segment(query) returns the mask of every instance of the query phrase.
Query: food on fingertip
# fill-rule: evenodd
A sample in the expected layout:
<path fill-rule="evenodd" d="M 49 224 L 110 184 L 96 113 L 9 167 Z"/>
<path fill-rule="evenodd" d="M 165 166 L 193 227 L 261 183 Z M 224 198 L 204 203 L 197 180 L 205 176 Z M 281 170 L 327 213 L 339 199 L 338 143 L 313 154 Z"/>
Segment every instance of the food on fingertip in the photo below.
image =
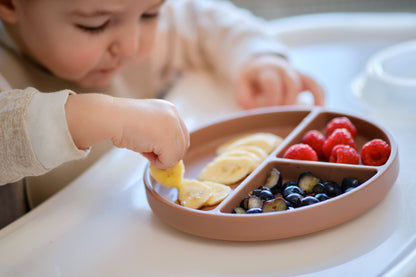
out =
<path fill-rule="evenodd" d="M 182 160 L 181 160 L 174 166 L 170 168 L 166 169 L 160 169 L 153 165 L 150 165 L 150 173 L 153 178 L 162 185 L 166 187 L 170 187 L 179 188 L 182 183 L 184 172 L 184 165 Z"/>

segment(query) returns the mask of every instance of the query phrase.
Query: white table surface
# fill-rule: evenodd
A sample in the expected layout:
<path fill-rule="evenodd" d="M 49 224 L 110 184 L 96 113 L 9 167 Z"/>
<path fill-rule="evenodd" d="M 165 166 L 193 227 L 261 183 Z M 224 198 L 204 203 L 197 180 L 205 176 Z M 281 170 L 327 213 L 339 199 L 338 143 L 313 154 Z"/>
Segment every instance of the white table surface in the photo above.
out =
<path fill-rule="evenodd" d="M 416 252 L 412 251 L 416 244 L 416 203 L 414 193 L 416 182 L 414 175 L 416 148 L 413 141 L 416 134 L 416 124 L 408 118 L 396 119 L 392 110 L 387 113 L 377 113 L 373 108 L 361 104 L 354 96 L 352 86 L 363 70 L 366 61 L 372 53 L 392 44 L 416 37 L 416 14 L 332 14 L 291 18 L 274 22 L 274 26 L 280 31 L 281 37 L 292 49 L 292 60 L 298 68 L 312 75 L 322 83 L 327 91 L 329 108 L 365 116 L 386 126 L 393 134 L 399 144 L 400 173 L 396 183 L 387 197 L 368 212 L 342 225 L 317 233 L 296 238 L 264 242 L 228 242 L 205 239 L 186 234 L 170 227 L 153 215 L 147 203 L 142 178 L 145 161 L 140 155 L 121 149 L 113 149 L 70 185 L 27 215 L 0 231 L 0 276 L 285 276 L 416 276 Z M 191 74 L 183 80 L 168 98 L 178 105 L 190 129 L 208 121 L 239 110 L 224 87 L 205 74 Z M 193 94 L 184 94 L 191 89 Z"/>

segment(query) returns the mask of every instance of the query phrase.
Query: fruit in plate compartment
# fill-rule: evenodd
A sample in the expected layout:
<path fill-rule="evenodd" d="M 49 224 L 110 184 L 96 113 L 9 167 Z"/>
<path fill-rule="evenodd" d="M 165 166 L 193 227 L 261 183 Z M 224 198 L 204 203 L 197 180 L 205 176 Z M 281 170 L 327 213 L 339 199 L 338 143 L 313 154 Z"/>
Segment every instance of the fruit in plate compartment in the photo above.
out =
<path fill-rule="evenodd" d="M 250 195 L 248 198 L 247 205 L 247 209 L 249 210 L 255 208 L 261 208 L 263 203 L 262 200 L 258 197 L 254 195 Z"/>
<path fill-rule="evenodd" d="M 351 188 L 355 188 L 359 186 L 360 184 L 361 183 L 357 180 L 353 178 L 349 177 L 345 177 L 342 181 L 341 186 L 342 190 L 345 191 L 349 190 Z"/>
<path fill-rule="evenodd" d="M 227 185 L 230 185 L 242 180 L 244 178 L 251 172 L 253 162 L 251 158 L 247 157 L 235 157 L 219 156 L 210 163 L 202 170 L 198 176 L 198 179 L 204 181 L 212 181 L 220 183 Z"/>
<path fill-rule="evenodd" d="M 337 182 L 333 181 L 326 181 L 322 183 L 324 186 L 328 196 L 333 197 L 342 194 L 343 192 L 341 187 Z"/>
<path fill-rule="evenodd" d="M 322 151 L 322 148 L 325 141 L 325 137 L 320 131 L 316 130 L 312 130 L 310 131 L 309 131 L 304 135 L 302 139 L 302 143 L 306 144 L 312 147 L 318 156 L 319 159 L 323 159 L 324 155 Z"/>
<path fill-rule="evenodd" d="M 245 214 L 246 212 L 247 211 L 243 208 L 238 206 L 236 208 L 235 206 L 232 213 L 239 214 Z"/>
<path fill-rule="evenodd" d="M 204 206 L 212 206 L 217 204 L 221 202 L 224 198 L 228 196 L 231 191 L 230 187 L 225 185 L 213 182 L 206 181 L 202 182 L 197 180 L 185 179 L 182 183 L 178 191 L 178 200 L 181 205 L 186 207 L 198 209 Z"/>
<path fill-rule="evenodd" d="M 301 199 L 301 206 L 305 206 L 317 203 L 320 201 L 315 197 L 311 195 L 304 197 Z"/>
<path fill-rule="evenodd" d="M 384 141 L 377 139 L 372 139 L 374 146 L 366 148 L 365 146 L 371 144 L 368 142 L 360 151 L 358 150 L 354 140 L 358 132 L 356 126 L 346 117 L 335 117 L 325 125 L 325 132 L 326 138 L 319 130 L 312 130 L 308 131 L 303 135 L 301 144 L 308 144 L 315 152 L 319 160 L 335 163 L 352 164 L 359 164 L 368 165 L 377 166 L 382 165 L 387 161 L 391 151 L 389 145 Z M 284 153 L 283 158 L 288 158 L 304 160 L 310 160 L 311 158 L 306 155 L 304 157 L 294 151 L 289 156 L 290 148 L 298 144 L 294 144 Z M 379 147 L 376 144 L 384 145 Z"/>
<path fill-rule="evenodd" d="M 299 182 L 292 180 L 286 181 L 282 186 L 286 188 L 280 193 L 280 192 L 270 196 L 271 189 L 263 185 L 249 193 L 249 196 L 243 198 L 238 206 L 233 209 L 232 213 L 239 214 L 250 213 L 260 213 L 295 209 L 301 207 L 315 204 L 327 200 L 354 189 L 362 184 L 357 179 L 349 177 L 343 178 L 341 187 L 337 182 L 329 180 L 321 183 L 319 182 L 314 185 L 310 192 L 306 192 L 299 187 L 299 183 L 308 183 L 307 190 L 320 178 L 307 171 L 303 171 L 298 177 Z M 262 193 L 269 194 L 267 198 L 262 197 Z M 274 168 L 270 171 L 279 171 Z"/>
<path fill-rule="evenodd" d="M 297 193 L 291 193 L 284 198 L 291 204 L 290 206 L 295 208 L 301 206 L 301 204 L 303 197 L 301 194 Z"/>
<path fill-rule="evenodd" d="M 211 195 L 210 197 L 204 205 L 211 206 L 215 205 L 219 203 L 227 197 L 231 191 L 230 187 L 219 183 L 207 181 L 206 181 L 202 183 L 209 186 L 211 191 Z"/>
<path fill-rule="evenodd" d="M 300 173 L 298 180 L 298 186 L 306 193 L 311 193 L 316 184 L 320 183 L 320 179 L 311 173 L 307 171 Z"/>
<path fill-rule="evenodd" d="M 329 162 L 335 163 L 350 164 L 359 164 L 359 156 L 356 150 L 348 145 L 344 145 L 340 144 L 333 147 L 329 160 Z"/>
<path fill-rule="evenodd" d="M 303 160 L 316 161 L 318 160 L 318 157 L 316 153 L 312 148 L 312 147 L 306 144 L 301 143 L 299 144 L 295 144 L 289 147 L 284 154 L 283 158 L 299 160 Z"/>
<path fill-rule="evenodd" d="M 235 149 L 246 151 L 252 153 L 258 157 L 261 161 L 265 160 L 267 157 L 268 153 L 261 148 L 256 146 L 250 145 L 242 145 L 244 146 L 240 146 L 237 148 Z"/>
<path fill-rule="evenodd" d="M 184 180 L 183 177 L 185 169 L 182 160 L 173 167 L 165 170 L 157 168 L 152 165 L 150 167 L 150 173 L 153 178 L 162 185 L 168 187 L 173 187 L 178 189 L 178 200 L 180 204 L 186 207 L 199 209 L 204 206 L 210 206 L 215 205 L 222 201 L 231 191 L 230 187 L 219 183 L 207 181 L 202 182 L 195 180 Z"/>
<path fill-rule="evenodd" d="M 262 209 L 260 208 L 253 208 L 248 210 L 247 209 L 246 214 L 249 214 L 262 213 Z"/>
<path fill-rule="evenodd" d="M 312 192 L 313 193 L 315 194 L 326 193 L 326 191 L 325 187 L 322 183 L 318 183 L 313 187 Z"/>
<path fill-rule="evenodd" d="M 264 201 L 266 201 L 271 200 L 275 198 L 274 194 L 272 193 L 268 190 L 263 189 L 263 191 L 262 189 L 259 195 L 259 198 Z"/>
<path fill-rule="evenodd" d="M 221 153 L 216 158 L 203 168 L 198 177 L 198 180 L 183 180 L 184 171 L 185 169 L 182 160 L 172 168 L 165 170 L 159 169 L 151 165 L 150 172 L 154 179 L 164 186 L 178 188 L 178 201 L 182 206 L 198 209 L 205 206 L 212 206 L 221 202 L 231 192 L 231 188 L 225 185 L 231 185 L 240 181 L 258 167 L 277 146 L 282 142 L 282 138 L 276 135 L 269 133 L 255 133 L 238 138 L 222 145 L 217 149 L 217 153 Z M 264 201 L 275 196 L 269 191 L 262 192 L 260 201 Z"/>
<path fill-rule="evenodd" d="M 282 195 L 285 198 L 289 195 L 293 193 L 296 193 L 301 195 L 305 195 L 305 193 L 299 186 L 295 185 L 290 185 L 292 186 L 288 186 L 283 190 Z"/>
<path fill-rule="evenodd" d="M 278 145 L 282 142 L 282 138 L 274 134 L 270 133 L 259 132 L 254 134 L 246 135 L 222 144 L 216 149 L 217 157 L 203 168 L 198 177 L 199 180 L 219 182 L 223 184 L 230 185 L 234 184 L 240 181 L 257 168 Z"/>
<path fill-rule="evenodd" d="M 384 141 L 380 139 L 373 139 L 365 144 L 362 148 L 360 154 L 361 158 L 361 162 L 365 165 L 378 166 L 380 166 L 386 163 L 390 155 L 391 151 L 391 150 L 388 144 Z"/>
<path fill-rule="evenodd" d="M 184 180 L 181 187 L 178 191 L 178 200 L 181 205 L 191 208 L 198 209 L 205 205 L 208 200 L 211 196 L 211 191 L 210 187 L 202 182 L 195 180 Z"/>
<path fill-rule="evenodd" d="M 265 182 L 264 186 L 270 189 L 273 194 L 281 193 L 284 188 L 283 189 L 282 181 L 283 179 L 281 174 L 280 171 L 275 168 L 271 169 Z"/>
<path fill-rule="evenodd" d="M 262 208 L 262 212 L 270 212 L 286 210 L 288 206 L 286 201 L 281 197 L 277 197 L 277 198 L 271 200 L 265 201 Z"/>
<path fill-rule="evenodd" d="M 168 187 L 172 187 L 179 188 L 182 183 L 184 172 L 184 165 L 182 160 L 181 160 L 174 166 L 170 168 L 164 170 L 156 167 L 152 165 L 150 165 L 150 173 L 153 178 L 162 185 Z"/>
<path fill-rule="evenodd" d="M 221 145 L 217 149 L 217 154 L 220 155 L 229 150 L 246 146 L 255 146 L 260 148 L 264 150 L 269 155 L 283 140 L 282 138 L 274 134 L 270 133 L 263 132 L 259 132 L 253 134 L 242 136 L 236 139 L 227 142 Z"/>
<path fill-rule="evenodd" d="M 232 149 L 228 151 L 227 151 L 218 157 L 246 157 L 250 159 L 252 163 L 250 170 L 250 171 L 254 171 L 263 161 L 265 159 L 263 159 L 255 154 L 255 153 L 247 151 L 242 149 L 236 148 L 237 149 Z"/>
<path fill-rule="evenodd" d="M 330 198 L 327 194 L 323 193 L 319 193 L 315 195 L 315 198 L 319 200 L 320 202 L 330 199 Z"/>
<path fill-rule="evenodd" d="M 327 137 L 328 137 L 337 129 L 344 128 L 348 130 L 353 138 L 355 138 L 357 134 L 357 129 L 353 123 L 346 117 L 336 117 L 331 120 L 326 126 L 325 132 Z"/>
<path fill-rule="evenodd" d="M 356 149 L 356 145 L 354 140 L 353 138 L 347 129 L 343 128 L 339 129 L 336 129 L 326 140 L 322 148 L 324 154 L 327 159 L 329 159 L 332 152 L 332 149 L 337 145 L 341 144 L 348 145 L 355 149 Z"/>

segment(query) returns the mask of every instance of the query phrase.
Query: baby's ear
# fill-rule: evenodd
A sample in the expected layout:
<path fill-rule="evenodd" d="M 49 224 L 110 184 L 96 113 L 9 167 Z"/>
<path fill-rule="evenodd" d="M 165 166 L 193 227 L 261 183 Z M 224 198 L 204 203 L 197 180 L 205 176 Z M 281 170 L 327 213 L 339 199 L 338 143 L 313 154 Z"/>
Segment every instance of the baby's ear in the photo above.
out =
<path fill-rule="evenodd" d="M 0 19 L 5 22 L 8 23 L 12 24 L 17 22 L 17 16 L 15 6 L 15 4 L 13 0 L 0 0 Z"/>

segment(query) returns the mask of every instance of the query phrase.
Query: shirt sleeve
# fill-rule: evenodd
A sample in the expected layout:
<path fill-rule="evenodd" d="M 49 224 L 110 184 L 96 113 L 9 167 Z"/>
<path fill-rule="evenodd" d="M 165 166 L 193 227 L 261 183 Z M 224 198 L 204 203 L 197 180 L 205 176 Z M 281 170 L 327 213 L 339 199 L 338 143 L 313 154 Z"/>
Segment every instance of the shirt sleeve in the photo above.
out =
<path fill-rule="evenodd" d="M 65 105 L 67 97 L 71 92 L 66 90 L 52 93 L 42 93 L 33 88 L 25 89 L 11 89 L 0 92 L 0 122 L 1 126 L 0 135 L 0 184 L 4 184 L 14 182 L 28 176 L 35 176 L 43 174 L 63 163 L 72 160 L 87 156 L 89 150 L 79 150 L 74 144 L 68 129 L 65 114 Z"/>
<path fill-rule="evenodd" d="M 248 11 L 238 8 L 227 1 L 195 0 L 173 0 L 167 2 L 162 11 L 162 16 L 159 25 L 161 36 L 161 42 L 156 46 L 163 49 L 161 55 L 169 65 L 177 69 L 189 69 L 208 68 L 225 77 L 230 78 L 235 77 L 242 65 L 255 56 L 263 54 L 273 54 L 285 56 L 286 52 L 285 47 L 271 34 L 265 21 L 256 17 Z"/>

